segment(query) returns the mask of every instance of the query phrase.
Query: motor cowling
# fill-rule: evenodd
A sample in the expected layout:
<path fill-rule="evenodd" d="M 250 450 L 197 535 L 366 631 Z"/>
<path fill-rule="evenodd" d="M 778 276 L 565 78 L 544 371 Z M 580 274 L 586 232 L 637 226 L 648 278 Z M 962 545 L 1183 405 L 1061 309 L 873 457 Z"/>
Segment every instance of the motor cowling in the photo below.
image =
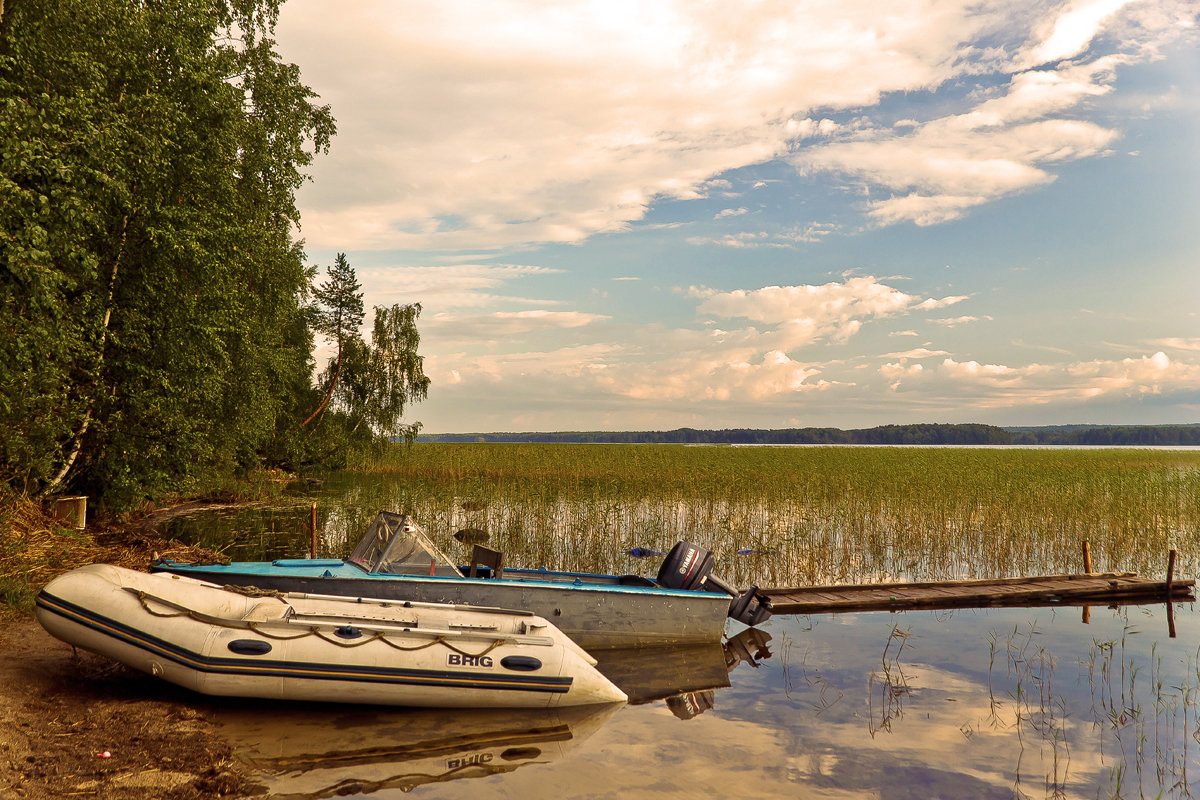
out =
<path fill-rule="evenodd" d="M 689 720 L 714 707 L 715 699 L 713 690 L 705 690 L 667 697 L 665 701 L 667 706 L 678 719 Z"/>
<path fill-rule="evenodd" d="M 660 567 L 657 580 L 660 585 L 673 589 L 700 590 L 721 592 L 732 596 L 728 616 L 750 626 L 763 622 L 771 616 L 770 607 L 757 595 L 758 587 L 754 586 L 743 593 L 712 574 L 715 558 L 711 552 L 687 541 L 680 541 L 670 551 Z"/>

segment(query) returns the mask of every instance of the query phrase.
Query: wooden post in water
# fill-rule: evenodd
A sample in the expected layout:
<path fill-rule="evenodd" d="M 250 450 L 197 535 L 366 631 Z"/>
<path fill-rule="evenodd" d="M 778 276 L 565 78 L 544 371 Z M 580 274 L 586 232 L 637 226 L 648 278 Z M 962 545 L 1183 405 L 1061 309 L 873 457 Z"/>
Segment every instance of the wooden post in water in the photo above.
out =
<path fill-rule="evenodd" d="M 310 529 L 310 559 L 316 559 L 317 555 L 317 506 L 315 502 L 311 504 Z"/>
<path fill-rule="evenodd" d="M 1089 541 L 1085 540 L 1082 543 L 1082 548 L 1084 564 L 1084 571 L 1087 575 L 1092 573 L 1092 565 Z M 1090 624 L 1090 606 L 1084 605 L 1082 611 L 1082 624 Z"/>
<path fill-rule="evenodd" d="M 1169 552 L 1168 565 L 1166 583 L 1166 600 L 1169 638 L 1176 638 L 1176 634 L 1173 611 L 1172 592 L 1173 575 L 1176 557 L 1176 550 L 1172 548 Z"/>

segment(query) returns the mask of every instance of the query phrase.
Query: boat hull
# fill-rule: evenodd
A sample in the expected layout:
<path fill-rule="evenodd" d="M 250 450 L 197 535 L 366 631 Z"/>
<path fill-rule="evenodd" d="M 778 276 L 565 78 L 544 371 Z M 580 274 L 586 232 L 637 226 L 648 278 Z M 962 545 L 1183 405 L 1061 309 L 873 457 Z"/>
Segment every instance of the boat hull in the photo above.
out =
<path fill-rule="evenodd" d="M 621 586 L 617 577 L 580 575 L 576 578 L 547 580 L 555 574 L 529 570 L 505 570 L 505 578 L 456 578 L 386 575 L 371 576 L 321 575 L 332 570 L 322 567 L 304 568 L 300 561 L 272 570 L 252 571 L 254 563 L 208 566 L 181 565 L 168 562 L 153 568 L 217 583 L 250 586 L 268 590 L 310 592 L 351 597 L 368 597 L 389 600 L 491 606 L 526 610 L 547 619 L 587 651 L 653 646 L 716 643 L 721 641 L 730 604 L 729 596 L 705 591 L 678 591 L 646 586 Z"/>
<path fill-rule="evenodd" d="M 107 565 L 90 565 L 56 578 L 37 597 L 37 617 L 49 633 L 66 642 L 104 655 L 130 667 L 204 694 L 290 700 L 434 707 L 549 707 L 623 701 L 626 696 L 594 668 L 594 659 L 546 621 L 525 613 L 414 604 L 403 607 L 384 603 L 318 596 L 256 597 L 187 578 L 142 573 Z"/>

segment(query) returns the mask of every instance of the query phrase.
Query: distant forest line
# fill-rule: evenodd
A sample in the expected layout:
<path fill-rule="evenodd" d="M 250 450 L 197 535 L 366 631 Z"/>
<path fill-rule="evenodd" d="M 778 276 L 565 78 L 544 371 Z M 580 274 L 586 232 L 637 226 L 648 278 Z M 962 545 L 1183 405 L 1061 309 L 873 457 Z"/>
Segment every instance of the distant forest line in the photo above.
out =
<path fill-rule="evenodd" d="M 834 428 L 752 429 L 705 430 L 685 428 L 668 431 L 517 432 L 419 435 L 418 442 L 559 443 L 759 444 L 766 445 L 808 444 L 817 445 L 1039 445 L 1156 446 L 1200 446 L 1200 425 L 1120 426 L 1079 425 L 1007 428 L 981 424 L 910 424 L 846 430 Z"/>

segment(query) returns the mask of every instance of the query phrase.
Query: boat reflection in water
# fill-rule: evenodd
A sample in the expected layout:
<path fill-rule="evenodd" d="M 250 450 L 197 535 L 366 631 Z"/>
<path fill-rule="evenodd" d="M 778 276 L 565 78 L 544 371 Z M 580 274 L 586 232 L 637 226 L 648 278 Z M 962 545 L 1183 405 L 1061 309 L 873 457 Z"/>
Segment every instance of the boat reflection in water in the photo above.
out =
<path fill-rule="evenodd" d="M 274 800 L 406 793 L 419 786 L 466 778 L 480 778 L 514 771 L 521 767 L 560 761 L 607 723 L 623 704 L 567 707 L 550 710 L 518 709 L 447 710 L 328 706 L 286 707 L 274 703 L 258 702 L 238 708 L 216 708 L 212 717 L 251 777 Z M 630 705 L 664 701 L 676 716 L 687 720 L 714 706 L 715 690 L 730 686 L 729 673 L 741 663 L 755 665 L 769 656 L 767 633 L 750 627 L 723 645 L 606 651 L 597 668 L 628 694 Z"/>
<path fill-rule="evenodd" d="M 598 670 L 627 694 L 629 704 L 634 705 L 663 700 L 678 718 L 689 719 L 714 707 L 715 690 L 730 686 L 729 674 L 739 665 L 745 663 L 757 668 L 761 661 L 770 657 L 769 649 L 770 635 L 758 628 L 747 628 L 722 644 L 605 651 L 596 653 Z"/>
<path fill-rule="evenodd" d="M 555 709 L 411 710 L 344 708 L 291 710 L 268 706 L 214 712 L 214 720 L 246 768 L 251 782 L 262 783 L 270 798 L 322 798 L 409 791 L 423 785 L 510 772 L 522 766 L 557 761 L 601 727 L 620 707 L 620 703 Z"/>

